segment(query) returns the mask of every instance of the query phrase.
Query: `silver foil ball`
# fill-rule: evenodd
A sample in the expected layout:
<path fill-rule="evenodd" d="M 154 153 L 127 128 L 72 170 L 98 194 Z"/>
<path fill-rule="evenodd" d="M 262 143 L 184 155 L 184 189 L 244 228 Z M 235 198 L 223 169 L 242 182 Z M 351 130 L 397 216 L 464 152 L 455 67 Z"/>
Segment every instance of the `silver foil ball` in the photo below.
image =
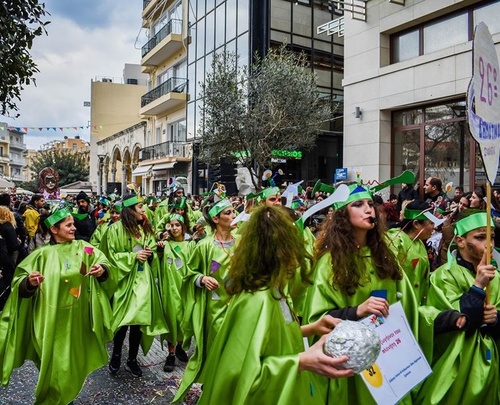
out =
<path fill-rule="evenodd" d="M 381 343 L 379 335 L 362 323 L 347 320 L 339 323 L 327 336 L 324 346 L 324 352 L 331 357 L 337 357 L 346 356 L 350 359 L 344 363 L 338 368 L 351 369 L 356 373 L 360 373 L 372 365 L 378 357 L 381 349 Z"/>

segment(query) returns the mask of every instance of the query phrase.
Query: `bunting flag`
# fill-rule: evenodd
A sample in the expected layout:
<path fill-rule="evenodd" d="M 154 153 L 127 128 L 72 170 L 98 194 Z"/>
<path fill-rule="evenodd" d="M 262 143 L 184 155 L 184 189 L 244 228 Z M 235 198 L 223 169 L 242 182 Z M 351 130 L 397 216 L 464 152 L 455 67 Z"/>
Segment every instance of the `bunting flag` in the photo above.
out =
<path fill-rule="evenodd" d="M 88 126 L 90 125 L 82 126 L 77 126 L 53 127 L 55 126 L 49 127 L 29 127 L 13 126 L 2 124 L 0 124 L 0 131 L 4 131 L 8 129 L 11 130 L 15 130 L 19 132 L 23 132 L 27 133 L 30 131 L 48 131 L 52 130 L 56 132 L 59 130 L 60 131 L 74 130 L 75 131 L 91 128 L 94 130 L 102 129 L 103 127 L 102 125 L 98 125 Z"/>

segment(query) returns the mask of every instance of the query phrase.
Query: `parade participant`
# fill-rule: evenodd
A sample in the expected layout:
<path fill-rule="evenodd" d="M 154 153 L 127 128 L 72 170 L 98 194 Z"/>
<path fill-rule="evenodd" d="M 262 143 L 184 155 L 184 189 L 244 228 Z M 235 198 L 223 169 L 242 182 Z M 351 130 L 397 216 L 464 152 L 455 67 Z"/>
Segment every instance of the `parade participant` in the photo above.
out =
<path fill-rule="evenodd" d="M 307 325 L 301 330 L 286 290 L 289 279 L 295 274 L 295 267 L 300 266 L 303 282 L 307 282 L 310 257 L 304 246 L 302 234 L 282 208 L 262 206 L 255 209 L 241 236 L 241 241 L 235 249 L 226 283 L 226 290 L 231 298 L 223 323 L 211 348 L 203 372 L 203 389 L 198 405 L 223 403 L 240 404 L 324 404 L 324 399 L 314 385 L 310 371 L 333 379 L 353 375 L 352 370 L 340 370 L 336 367 L 346 361 L 348 357 L 332 358 L 323 353 L 324 338 L 305 351 L 302 337 L 311 334 L 321 335 L 330 331 L 337 322 L 328 315 L 312 325 Z"/>
<path fill-rule="evenodd" d="M 39 173 L 39 193 L 43 195 L 44 199 L 49 200 L 57 200 L 60 198 L 59 181 L 59 175 L 57 171 L 52 167 L 44 167 Z"/>
<path fill-rule="evenodd" d="M 17 267 L 12 285 L 12 293 L 2 314 L 0 329 L 0 375 L 2 384 L 7 385 L 13 369 L 21 366 L 25 360 L 32 360 L 39 370 L 35 404 L 58 405 L 67 405 L 77 396 L 83 385 L 87 375 L 106 364 L 108 357 L 106 345 L 112 338 L 108 283 L 109 265 L 106 256 L 86 242 L 75 240 L 74 221 L 69 210 L 61 208 L 45 220 L 52 236 L 51 244 L 45 248 L 35 250 Z"/>
<path fill-rule="evenodd" d="M 146 202 L 147 200 L 147 204 L 144 207 L 145 213 L 148 220 L 152 225 L 154 230 L 156 228 L 155 216 L 156 210 L 161 200 L 156 197 L 152 196 L 148 196 Z"/>
<path fill-rule="evenodd" d="M 428 177 L 424 185 L 425 201 L 432 205 L 434 210 L 442 213 L 447 211 L 450 201 L 446 194 L 442 188 L 442 180 L 437 177 Z"/>
<path fill-rule="evenodd" d="M 175 360 L 176 356 L 181 362 L 187 362 L 189 359 L 182 347 L 183 335 L 181 327 L 184 311 L 184 300 L 181 296 L 181 288 L 183 280 L 187 273 L 186 266 L 195 246 L 195 242 L 190 237 L 182 215 L 174 213 L 170 215 L 166 233 L 167 237 L 162 241 L 160 246 L 164 247 L 164 251 L 161 263 L 161 280 L 162 300 L 169 332 L 164 337 L 168 342 L 168 355 L 163 368 L 165 372 L 172 372 L 175 368 Z M 175 347 L 173 343 L 177 343 Z"/>
<path fill-rule="evenodd" d="M 224 288 L 224 281 L 227 275 L 231 254 L 235 244 L 235 237 L 231 234 L 236 225 L 230 225 L 235 217 L 234 208 L 229 200 L 223 199 L 212 205 L 204 207 L 206 219 L 213 232 L 197 243 L 188 264 L 188 273 L 184 280 L 181 295 L 185 300 L 185 310 L 182 325 L 185 340 L 195 336 L 196 345 L 195 350 L 188 363 L 180 386 L 174 401 L 181 401 L 187 393 L 191 385 L 198 380 L 206 358 L 207 351 L 210 347 L 221 325 L 227 306 L 228 296 Z"/>
<path fill-rule="evenodd" d="M 425 305 L 429 287 L 430 267 L 425 242 L 430 236 L 434 228 L 434 223 L 423 214 L 431 209 L 430 205 L 423 201 L 413 201 L 406 205 L 403 214 L 403 221 L 399 224 L 399 228 L 390 229 L 387 233 L 390 248 L 396 257 L 398 262 L 406 274 L 414 290 L 419 305 Z"/>
<path fill-rule="evenodd" d="M 45 203 L 44 195 L 38 194 L 34 194 L 31 198 L 28 204 L 24 213 L 22 214 L 24 219 L 25 225 L 28 235 L 28 244 L 30 239 L 34 237 L 37 231 L 40 215 L 40 211 Z"/>
<path fill-rule="evenodd" d="M 158 238 L 161 239 L 166 230 L 165 228 L 169 221 L 170 216 L 175 213 L 182 216 L 187 229 L 189 230 L 191 224 L 188 213 L 188 208 L 187 201 L 186 197 L 182 196 L 177 198 L 173 200 L 173 205 L 170 211 L 157 221 L 157 225 L 156 230 L 158 234 Z"/>
<path fill-rule="evenodd" d="M 361 185 L 354 184 L 349 187 L 350 191 L 349 197 L 343 202 L 336 203 L 333 218 L 318 236 L 315 252 L 317 260 L 314 275 L 314 285 L 309 289 L 305 309 L 305 323 L 315 322 L 327 313 L 338 318 L 356 321 L 372 314 L 388 317 L 390 305 L 400 301 L 407 317 L 409 324 L 417 338 L 419 332 L 431 340 L 434 330 L 432 312 L 419 323 L 418 306 L 411 284 L 399 266 L 394 255 L 389 248 L 379 218 L 379 214 L 372 200 L 372 193 Z M 324 380 L 324 389 L 329 399 L 327 404 L 374 404 L 373 399 L 361 377 L 356 375 L 350 378 L 341 380 Z M 458 321 L 464 321 L 457 312 L 449 323 L 453 329 Z M 402 403 L 411 403 L 411 399 L 407 394 Z M 429 353 L 429 348 L 421 343 L 424 353 Z"/>
<path fill-rule="evenodd" d="M 97 226 L 97 221 L 94 215 L 93 211 L 93 207 L 88 196 L 83 190 L 77 194 L 76 200 L 78 207 L 78 212 L 73 214 L 75 218 L 75 228 L 76 226 L 75 238 L 84 240 L 88 242 L 90 239 Z"/>
<path fill-rule="evenodd" d="M 487 218 L 487 214 L 478 210 L 468 209 L 460 214 L 454 227 L 456 250 L 449 256 L 449 262 L 436 270 L 431 276 L 431 283 L 427 304 L 439 309 L 457 309 L 467 315 L 468 322 L 465 333 L 449 333 L 437 337 L 434 349 L 433 373 L 424 383 L 419 393 L 418 403 L 427 404 L 500 404 L 499 360 L 498 347 L 500 335 L 500 325 L 498 321 L 498 309 L 500 309 L 500 278 L 496 276 L 497 270 L 492 264 L 486 265 L 486 256 L 492 254 L 487 249 L 487 226 L 492 227 L 491 247 L 494 246 L 494 233 L 492 220 Z M 485 289 L 489 286 L 491 292 L 487 301 Z"/>
<path fill-rule="evenodd" d="M 1 311 L 10 293 L 10 287 L 17 261 L 18 251 L 20 245 L 20 241 L 17 237 L 15 227 L 16 227 L 16 223 L 13 212 L 7 206 L 0 206 L 0 271 L 1 275 L 0 280 L 0 311 Z"/>
<path fill-rule="evenodd" d="M 479 186 L 475 187 L 471 195 L 470 200 L 470 208 L 478 209 L 482 210 L 486 210 L 486 203 L 485 199 L 486 193 L 483 186 Z"/>
<path fill-rule="evenodd" d="M 116 222 L 120 220 L 120 214 L 122 207 L 122 202 L 114 202 L 109 211 L 109 219 L 105 222 L 100 224 L 93 233 L 91 237 L 89 242 L 94 246 L 99 247 L 101 241 L 104 234 L 111 225 Z"/>
<path fill-rule="evenodd" d="M 155 336 L 167 332 L 161 302 L 159 290 L 156 281 L 159 265 L 158 257 L 156 253 L 156 242 L 151 224 L 147 221 L 141 203 L 136 195 L 131 194 L 124 199 L 121 214 L 121 220 L 110 226 L 104 234 L 100 244 L 100 249 L 106 254 L 112 266 L 111 273 L 113 280 L 117 285 L 112 304 L 113 312 L 113 330 L 117 331 L 113 340 L 113 351 L 109 365 L 109 369 L 112 374 L 117 374 L 121 365 L 122 346 L 129 326 L 129 351 L 125 369 L 135 377 L 142 377 L 142 371 L 137 361 L 138 350 L 141 343 L 144 354 L 148 351 Z"/>

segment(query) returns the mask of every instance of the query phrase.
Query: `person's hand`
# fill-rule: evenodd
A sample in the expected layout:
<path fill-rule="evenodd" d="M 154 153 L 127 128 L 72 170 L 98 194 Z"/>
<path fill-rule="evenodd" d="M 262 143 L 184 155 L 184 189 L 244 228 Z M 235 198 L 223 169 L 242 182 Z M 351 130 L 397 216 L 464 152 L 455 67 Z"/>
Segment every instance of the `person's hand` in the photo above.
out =
<path fill-rule="evenodd" d="M 456 324 L 455 324 L 458 329 L 462 329 L 464 328 L 466 324 L 467 318 L 465 315 L 462 315 L 457 319 Z"/>
<path fill-rule="evenodd" d="M 137 252 L 136 255 L 137 260 L 141 261 L 145 261 L 146 260 L 152 255 L 153 251 L 147 246 L 146 248 Z"/>
<path fill-rule="evenodd" d="M 474 285 L 482 289 L 486 288 L 491 280 L 496 276 L 496 270 L 494 266 L 490 264 L 486 266 L 486 258 L 488 253 L 485 248 L 481 261 L 478 265 L 476 271 L 476 276 L 475 280 Z"/>
<path fill-rule="evenodd" d="M 164 240 L 159 240 L 158 242 L 157 240 L 156 246 L 160 248 L 164 248 L 165 247 L 165 243 Z"/>
<path fill-rule="evenodd" d="M 39 286 L 44 280 L 44 276 L 39 272 L 37 271 L 33 271 L 35 272 L 30 273 L 27 278 L 29 280 L 27 281 L 30 287 L 35 288 Z"/>
<path fill-rule="evenodd" d="M 333 317 L 329 315 L 326 315 L 311 324 L 303 325 L 301 327 L 303 337 L 308 337 L 314 335 L 321 337 L 322 335 L 327 334 L 333 330 L 335 326 L 337 326 L 341 321 L 341 319 Z"/>
<path fill-rule="evenodd" d="M 218 282 L 215 278 L 208 276 L 203 276 L 200 282 L 200 284 L 206 288 L 210 291 L 212 291 L 218 288 L 219 287 L 219 283 Z"/>
<path fill-rule="evenodd" d="M 88 273 L 88 275 L 93 276 L 97 278 L 101 277 L 104 274 L 105 270 L 100 264 L 95 264 L 95 265 L 91 267 Z"/>
<path fill-rule="evenodd" d="M 357 309 L 356 314 L 358 318 L 362 318 L 374 314 L 380 316 L 387 317 L 389 314 L 389 305 L 386 299 L 378 297 L 369 297 L 366 301 L 359 305 Z"/>
<path fill-rule="evenodd" d="M 496 306 L 488 304 L 485 304 L 484 308 L 483 317 L 483 323 L 490 324 L 495 324 L 497 320 L 497 311 Z"/>
<path fill-rule="evenodd" d="M 299 354 L 299 371 L 308 371 L 330 378 L 341 378 L 353 376 L 354 374 L 352 369 L 344 370 L 337 368 L 348 360 L 348 357 L 344 356 L 337 358 L 333 358 L 325 354 L 323 350 L 323 347 L 326 340 L 326 335 L 323 335 L 317 342 L 305 351 Z"/>

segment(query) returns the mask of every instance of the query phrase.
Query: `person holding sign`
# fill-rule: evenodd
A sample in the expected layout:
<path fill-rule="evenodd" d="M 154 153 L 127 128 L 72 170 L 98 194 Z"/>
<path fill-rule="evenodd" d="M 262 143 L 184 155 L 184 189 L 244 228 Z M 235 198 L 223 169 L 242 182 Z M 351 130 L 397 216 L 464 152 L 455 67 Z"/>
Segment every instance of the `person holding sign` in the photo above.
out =
<path fill-rule="evenodd" d="M 498 323 L 498 310 L 500 306 L 500 278 L 496 275 L 497 269 L 491 264 L 486 264 L 486 257 L 492 253 L 487 248 L 486 227 L 493 226 L 493 222 L 486 212 L 470 209 L 461 212 L 454 226 L 456 250 L 449 257 L 448 263 L 437 269 L 431 276 L 431 283 L 427 304 L 441 310 L 452 309 L 459 310 L 467 316 L 466 331 L 441 335 L 436 338 L 434 349 L 433 373 L 425 382 L 419 393 L 418 402 L 428 404 L 500 404 L 500 382 L 498 345 L 500 336 L 500 323 Z M 490 291 L 489 300 L 485 290 L 488 286 Z M 494 234 L 490 240 L 492 247 Z"/>
<path fill-rule="evenodd" d="M 262 206 L 254 210 L 241 235 L 240 243 L 235 247 L 225 286 L 230 298 L 226 315 L 208 355 L 202 376 L 203 390 L 198 404 L 284 404 L 314 404 L 323 405 L 326 401 L 315 385 L 312 372 L 331 378 L 347 377 L 352 375 L 352 370 L 340 370 L 339 366 L 347 360 L 346 356 L 334 358 L 328 356 L 322 351 L 326 335 L 310 348 L 304 350 L 303 337 L 313 334 L 322 335 L 329 332 L 339 321 L 327 315 L 312 324 L 300 327 L 290 299 L 286 292 L 288 282 L 295 274 L 298 266 L 304 282 L 308 282 L 311 256 L 306 250 L 301 230 L 294 225 L 282 207 Z"/>
<path fill-rule="evenodd" d="M 417 313 L 417 302 L 410 283 L 399 266 L 394 255 L 389 248 L 381 225 L 378 220 L 378 213 L 369 190 L 358 184 L 350 185 L 350 194 L 346 201 L 336 203 L 332 221 L 320 233 L 317 238 L 316 250 L 317 260 L 313 287 L 309 289 L 306 306 L 306 323 L 315 322 L 327 313 L 338 318 L 356 321 L 373 314 L 385 317 L 389 316 L 389 305 L 396 302 L 400 297 L 410 324 L 416 331 Z M 327 404 L 373 404 L 374 400 L 360 376 L 356 375 L 347 379 L 325 381 L 326 395 L 329 399 Z"/>

